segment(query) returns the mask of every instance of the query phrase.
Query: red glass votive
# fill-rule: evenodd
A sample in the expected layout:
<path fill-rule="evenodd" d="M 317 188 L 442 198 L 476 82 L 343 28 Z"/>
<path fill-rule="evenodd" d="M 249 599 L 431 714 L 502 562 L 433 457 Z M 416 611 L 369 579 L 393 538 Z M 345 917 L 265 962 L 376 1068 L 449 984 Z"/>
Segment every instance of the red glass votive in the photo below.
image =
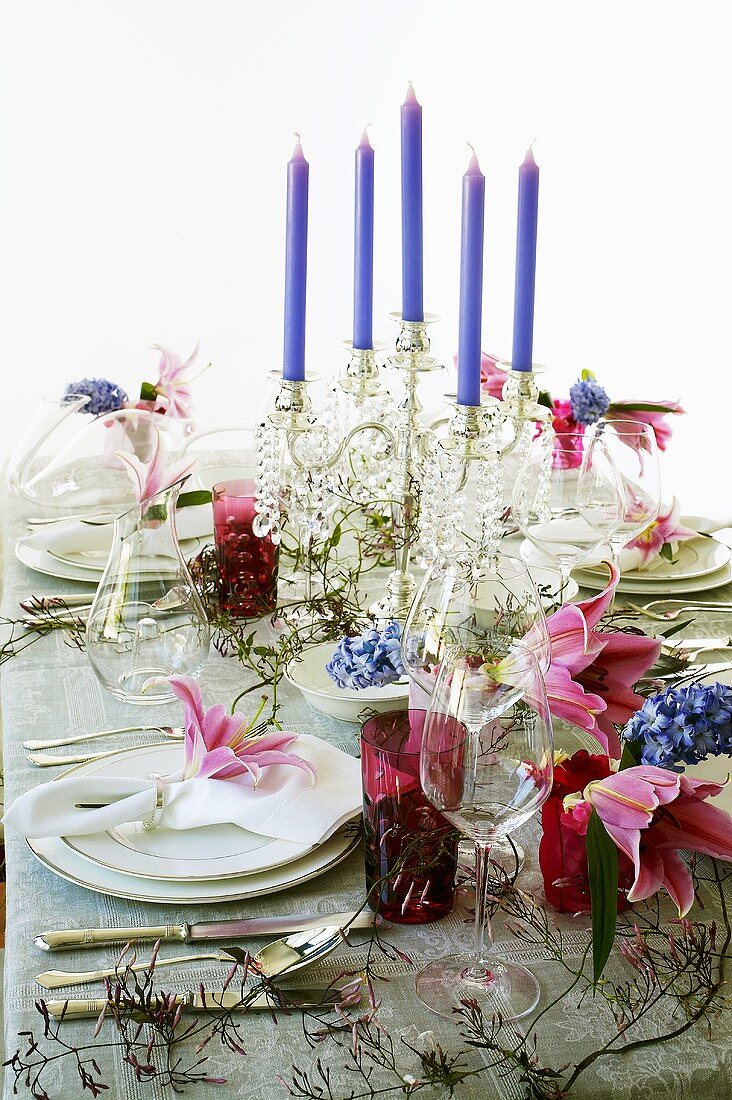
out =
<path fill-rule="evenodd" d="M 255 510 L 256 486 L 254 480 L 243 479 L 222 482 L 214 486 L 212 491 L 215 541 L 220 578 L 220 603 L 223 609 L 239 617 L 255 617 L 273 611 L 276 606 L 277 592 L 278 546 L 273 543 L 269 535 L 259 539 L 253 532 L 252 525 L 256 514 Z"/>
<path fill-rule="evenodd" d="M 420 783 L 420 750 L 426 713 L 423 709 L 378 714 L 365 722 L 361 734 L 361 752 L 365 838 L 366 883 L 369 905 L 389 921 L 408 924 L 428 923 L 447 914 L 453 906 L 456 874 L 458 834 L 450 824 L 426 799 Z"/>

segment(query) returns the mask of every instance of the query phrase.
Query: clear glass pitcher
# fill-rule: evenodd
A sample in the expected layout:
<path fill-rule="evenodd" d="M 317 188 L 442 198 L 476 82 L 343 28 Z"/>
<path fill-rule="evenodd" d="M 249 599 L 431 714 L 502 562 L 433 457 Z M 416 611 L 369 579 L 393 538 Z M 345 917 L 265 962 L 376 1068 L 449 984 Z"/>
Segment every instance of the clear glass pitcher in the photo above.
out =
<path fill-rule="evenodd" d="M 125 408 L 94 416 L 82 414 L 90 399 L 86 394 L 61 398 L 44 398 L 39 404 L 9 462 L 7 479 L 10 490 L 30 501 L 42 512 L 75 514 L 106 513 L 117 514 L 131 506 L 134 501 L 131 481 L 117 455 L 121 452 L 132 453 L 145 463 L 149 460 L 156 429 L 163 435 L 165 452 L 171 461 L 178 460 L 194 441 L 217 432 L 247 429 L 248 425 L 240 421 L 205 421 L 170 417 L 142 408 Z"/>
<path fill-rule="evenodd" d="M 175 674 L 198 677 L 207 657 L 210 639 L 207 617 L 180 549 L 175 522 L 175 508 L 182 481 L 127 511 L 116 519 L 112 549 L 90 611 L 86 631 L 86 650 L 95 673 L 110 693 L 121 700 L 136 704 L 153 704 L 171 701 L 174 696 L 166 683 L 145 686 L 148 681 Z"/>

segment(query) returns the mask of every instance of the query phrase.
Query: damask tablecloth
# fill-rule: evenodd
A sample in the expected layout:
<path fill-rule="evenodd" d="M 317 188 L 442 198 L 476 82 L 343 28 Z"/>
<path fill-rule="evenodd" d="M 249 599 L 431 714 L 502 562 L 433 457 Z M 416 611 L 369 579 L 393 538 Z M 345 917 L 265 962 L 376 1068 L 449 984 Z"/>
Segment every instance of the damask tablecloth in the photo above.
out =
<path fill-rule="evenodd" d="M 363 855 L 359 850 L 325 876 L 265 899 L 179 909 L 103 896 L 64 881 L 36 861 L 25 842 L 10 833 L 6 835 L 8 890 L 5 1014 L 6 1058 L 18 1048 L 18 1031 L 43 1032 L 34 1004 L 41 992 L 33 976 L 50 965 L 79 969 L 114 964 L 119 949 L 71 952 L 53 959 L 34 948 L 37 933 L 51 927 L 164 924 L 171 921 L 346 910 L 360 905 L 363 897 Z M 50 774 L 28 765 L 23 741 L 149 720 L 150 713 L 116 702 L 100 687 L 83 653 L 69 647 L 58 633 L 39 642 L 2 668 L 6 805 L 33 784 L 49 780 Z M 672 1042 L 633 1054 L 603 1059 L 579 1080 L 575 1094 L 581 1100 L 620 1096 L 632 1100 L 682 1100 L 728 1096 L 732 1087 L 732 1014 L 726 1013 L 716 1024 L 713 1038 L 700 1026 Z M 207 1049 L 212 1073 L 226 1077 L 227 1084 L 190 1086 L 185 1094 L 197 1097 L 254 1097 L 264 1100 L 285 1095 L 274 1075 L 289 1076 L 292 1063 L 307 1069 L 321 1056 L 336 1066 L 343 1061 L 328 1047 L 308 1048 L 296 1015 L 274 1021 L 262 1013 L 249 1016 L 241 1023 L 248 1054 L 239 1058 L 212 1043 Z M 577 1062 L 613 1029 L 612 1019 L 597 997 L 580 1005 L 568 998 L 543 1019 L 539 1033 L 539 1057 L 552 1066 Z M 429 1031 L 447 1048 L 458 1049 L 456 1026 L 431 1015 L 414 997 L 414 975 L 405 963 L 382 960 L 379 969 L 392 980 L 382 987 L 381 1021 L 396 1039 Z M 462 909 L 431 926 L 392 928 L 388 938 L 419 964 L 463 948 L 471 935 Z M 64 591 L 64 583 L 36 575 L 15 561 L 13 545 L 22 528 L 17 504 L 6 499 L 2 507 L 5 544 L 5 613 L 16 614 L 18 600 L 32 593 Z M 298 694 L 286 688 L 281 720 L 291 729 L 311 732 L 356 754 L 356 726 L 336 722 L 308 708 Z M 201 680 L 205 702 L 229 701 L 253 680 L 235 661 L 212 653 Z M 99 1059 L 110 1088 L 103 1096 L 121 1100 L 164 1096 L 158 1083 L 142 1084 L 117 1054 L 103 1051 Z M 526 949 L 500 925 L 496 928 L 499 950 L 529 965 L 539 977 L 544 1001 L 551 997 L 564 977 L 559 966 L 546 960 L 541 950 Z M 520 1100 L 525 1090 L 515 1077 L 490 1074 L 457 1085 L 457 1097 Z M 227 968 L 219 963 L 202 963 L 178 971 L 160 971 L 162 989 L 195 989 L 200 981 L 217 988 Z M 51 1100 L 74 1100 L 82 1094 L 72 1059 L 57 1061 L 43 1079 Z M 305 972 L 307 984 L 325 984 L 343 969 L 355 970 L 365 956 L 357 949 L 344 949 Z M 537 822 L 532 822 L 519 834 L 528 856 L 522 879 L 523 888 L 539 894 L 542 887 L 536 866 Z M 577 959 L 586 947 L 588 921 L 561 918 L 567 955 Z M 79 1045 L 92 1032 L 89 1023 L 65 1024 L 67 1036 Z M 155 721 L 180 723 L 178 707 L 155 707 Z M 349 1082 L 333 1086 L 335 1098 L 362 1091 L 352 1074 Z M 699 636 L 720 630 L 722 621 L 698 619 L 694 628 Z M 46 996 L 101 995 L 101 988 L 87 986 Z M 611 974 L 619 976 L 626 965 L 617 954 L 611 961 Z M 180 954 L 180 946 L 164 945 L 162 955 Z M 4 1096 L 12 1096 L 13 1077 L 7 1075 Z M 419 1074 L 419 1066 L 404 1060 L 405 1071 Z M 645 1024 L 645 1035 L 661 1021 Z M 137 742 L 120 738 L 120 747 Z"/>

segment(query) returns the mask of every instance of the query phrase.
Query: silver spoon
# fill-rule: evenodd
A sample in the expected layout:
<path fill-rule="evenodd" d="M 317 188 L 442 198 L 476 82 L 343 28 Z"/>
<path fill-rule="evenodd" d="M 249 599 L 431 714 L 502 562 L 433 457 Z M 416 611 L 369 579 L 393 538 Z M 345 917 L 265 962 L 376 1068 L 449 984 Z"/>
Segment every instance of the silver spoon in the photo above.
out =
<path fill-rule="evenodd" d="M 254 969 L 265 977 L 271 978 L 285 972 L 292 973 L 328 955 L 346 940 L 341 928 L 329 926 L 324 928 L 294 933 L 274 941 L 264 947 L 253 958 Z M 123 963 L 119 965 L 86 972 L 69 972 L 58 970 L 50 970 L 37 975 L 35 981 L 46 989 L 85 984 L 113 977 L 126 969 Z M 202 953 L 189 955 L 157 959 L 155 968 L 208 960 L 232 962 L 232 957 L 224 953 Z M 133 962 L 129 969 L 138 972 L 149 968 L 150 962 Z"/>

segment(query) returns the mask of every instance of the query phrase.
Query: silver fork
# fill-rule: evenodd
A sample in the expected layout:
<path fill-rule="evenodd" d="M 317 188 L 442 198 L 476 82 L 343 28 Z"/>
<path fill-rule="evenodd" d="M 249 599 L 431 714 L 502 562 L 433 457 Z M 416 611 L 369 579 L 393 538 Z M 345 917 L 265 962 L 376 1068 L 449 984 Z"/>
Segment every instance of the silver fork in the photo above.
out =
<path fill-rule="evenodd" d="M 681 615 L 692 612 L 703 611 L 709 613 L 730 614 L 732 610 L 732 603 L 689 602 L 678 600 L 667 600 L 659 599 L 640 606 L 629 602 L 627 609 L 635 611 L 654 621 L 667 622 L 676 621 Z M 651 609 L 670 605 L 678 605 L 665 612 L 657 612 Z"/>
<path fill-rule="evenodd" d="M 52 754 L 32 753 L 25 757 L 29 762 L 38 767 L 44 768 L 48 767 L 69 766 L 106 758 L 116 755 L 121 749 L 116 748 L 104 751 L 61 756 Z M 165 744 L 164 742 L 154 742 L 144 747 L 159 747 Z"/>
<path fill-rule="evenodd" d="M 38 740 L 30 740 L 23 742 L 23 746 L 30 750 L 39 750 L 69 746 L 84 742 L 121 734 L 141 732 L 154 732 L 173 740 L 181 740 L 184 736 L 184 728 L 158 725 L 125 727 L 94 732 L 54 739 Z"/>

